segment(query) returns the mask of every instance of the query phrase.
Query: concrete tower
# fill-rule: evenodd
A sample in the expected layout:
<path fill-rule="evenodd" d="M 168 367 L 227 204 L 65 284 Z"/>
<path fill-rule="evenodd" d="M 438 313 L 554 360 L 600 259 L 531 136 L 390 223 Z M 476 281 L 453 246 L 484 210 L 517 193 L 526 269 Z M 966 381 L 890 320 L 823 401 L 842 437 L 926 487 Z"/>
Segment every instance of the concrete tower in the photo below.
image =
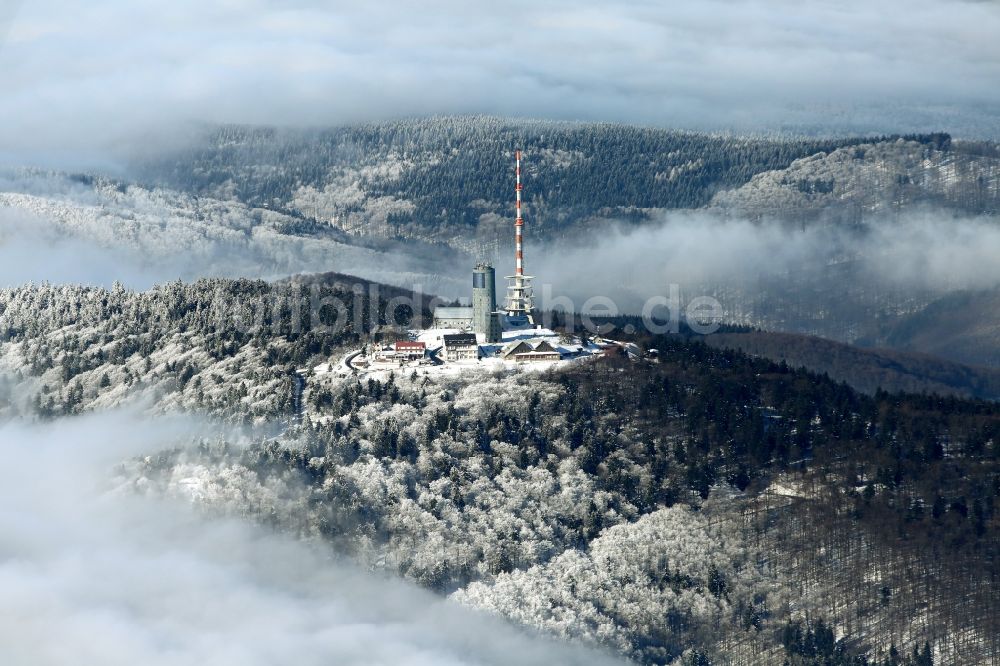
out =
<path fill-rule="evenodd" d="M 484 335 L 487 343 L 496 343 L 501 341 L 501 327 L 497 310 L 495 276 L 495 270 L 489 263 L 481 262 L 475 268 L 473 275 L 473 328 L 475 332 Z"/>
<path fill-rule="evenodd" d="M 531 276 L 524 275 L 523 266 L 523 228 L 524 224 L 522 214 L 521 151 L 516 150 L 516 190 L 515 249 L 515 274 L 506 278 L 508 282 L 506 301 L 507 322 L 514 327 L 534 324 L 531 312 L 533 307 L 532 299 Z"/>

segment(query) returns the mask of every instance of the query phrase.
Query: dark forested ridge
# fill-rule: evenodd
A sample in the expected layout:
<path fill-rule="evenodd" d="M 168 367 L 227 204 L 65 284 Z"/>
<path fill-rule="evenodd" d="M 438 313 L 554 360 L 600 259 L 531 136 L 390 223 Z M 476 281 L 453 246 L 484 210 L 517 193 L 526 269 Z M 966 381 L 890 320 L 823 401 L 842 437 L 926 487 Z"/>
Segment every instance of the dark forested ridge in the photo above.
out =
<path fill-rule="evenodd" d="M 704 341 L 711 346 L 735 349 L 751 355 L 764 357 L 796 367 L 803 367 L 819 374 L 825 374 L 838 381 L 842 381 L 864 393 L 873 394 L 880 389 L 890 392 L 933 393 L 995 400 L 1000 399 L 1000 369 L 964 365 L 932 356 L 916 353 L 908 353 L 885 349 L 869 349 L 828 340 L 820 337 L 777 332 L 749 331 L 745 332 L 722 333 L 707 336 Z"/>
<path fill-rule="evenodd" d="M 299 216 L 304 230 L 336 227 L 358 235 L 417 238 L 460 243 L 475 235 L 482 241 L 492 240 L 494 225 L 511 214 L 513 150 L 524 149 L 525 204 L 539 238 L 601 219 L 640 221 L 659 210 L 710 207 L 756 219 L 834 219 L 852 223 L 916 206 L 937 206 L 966 213 L 996 214 L 1000 206 L 1000 161 L 995 143 L 955 141 L 947 133 L 833 138 L 755 137 L 703 134 L 625 125 L 518 120 L 475 116 L 398 121 L 306 130 L 242 126 L 212 128 L 183 151 L 135 165 L 136 173 L 144 180 L 193 193 L 236 200 L 253 207 L 269 207 Z"/>
<path fill-rule="evenodd" d="M 973 363 L 996 366 L 1000 364 L 1000 288 L 958 291 L 941 297 L 919 311 L 887 326 L 882 334 L 885 343 L 898 349 L 919 351 L 962 363 Z"/>
<path fill-rule="evenodd" d="M 329 266 L 406 286 L 419 285 L 453 297 L 466 292 L 465 272 L 475 256 L 491 257 L 499 268 L 510 261 L 513 148 L 524 147 L 529 253 L 540 278 L 580 302 L 590 296 L 572 274 L 593 260 L 585 249 L 610 241 L 607 269 L 619 272 L 587 290 L 609 290 L 622 308 L 637 311 L 666 274 L 687 293 L 717 297 L 729 322 L 944 357 L 967 365 L 996 366 L 1000 361 L 1000 339 L 974 316 L 959 322 L 921 315 L 922 308 L 952 291 L 985 282 L 971 271 L 951 271 L 953 257 L 981 251 L 970 238 L 993 234 L 993 217 L 1000 208 L 1000 164 L 994 143 L 954 141 L 945 133 L 902 137 L 772 138 L 707 135 L 622 125 L 520 121 L 483 117 L 452 117 L 305 130 L 236 126 L 214 127 L 183 151 L 139 166 L 132 175 L 149 184 L 163 184 L 183 191 L 131 186 L 101 187 L 100 206 L 54 206 L 16 196 L 14 204 L 67 220 L 59 229 L 104 238 L 110 226 L 114 244 L 137 244 L 157 254 L 176 252 L 176 242 L 196 242 L 203 254 L 178 253 L 189 266 L 236 255 L 253 257 L 233 267 L 222 261 L 213 274 L 274 276 Z M 626 256 L 662 246 L 662 251 L 631 266 Z M 715 246 L 733 252 L 735 261 L 719 262 Z M 690 242 L 698 250 L 680 257 L 676 252 Z M 147 208 L 134 219 L 130 206 Z M 687 212 L 667 215 L 662 211 L 679 208 Z M 193 268 L 180 275 L 202 276 Z M 938 241 L 929 228 L 945 234 Z"/>
<path fill-rule="evenodd" d="M 513 148 L 525 150 L 526 201 L 541 236 L 595 215 L 626 217 L 646 209 L 693 208 L 707 205 L 717 191 L 741 186 L 757 174 L 787 167 L 796 159 L 874 140 L 870 138 L 818 139 L 755 138 L 700 134 L 622 125 L 509 120 L 487 117 L 459 117 L 381 123 L 312 130 L 297 130 L 228 126 L 213 130 L 201 145 L 165 160 L 140 166 L 140 172 L 149 180 L 196 193 L 234 197 L 247 204 L 292 210 L 307 217 L 330 219 L 354 232 L 359 224 L 374 234 L 435 236 L 443 232 L 474 228 L 491 215 L 508 216 L 512 197 Z M 911 137 L 940 147 L 946 144 L 945 134 Z"/>

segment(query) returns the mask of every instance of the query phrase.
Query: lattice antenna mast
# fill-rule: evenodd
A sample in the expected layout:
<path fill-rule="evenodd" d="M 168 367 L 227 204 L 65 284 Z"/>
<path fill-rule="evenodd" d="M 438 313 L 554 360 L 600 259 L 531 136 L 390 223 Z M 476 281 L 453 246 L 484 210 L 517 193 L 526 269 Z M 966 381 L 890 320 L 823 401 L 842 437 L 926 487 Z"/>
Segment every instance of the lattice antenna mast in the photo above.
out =
<path fill-rule="evenodd" d="M 532 313 L 533 306 L 532 297 L 531 277 L 524 274 L 523 257 L 523 230 L 524 224 L 522 212 L 522 195 L 523 187 L 521 179 L 521 151 L 517 149 L 515 153 L 516 161 L 515 169 L 516 183 L 515 187 L 516 201 L 515 240 L 515 274 L 507 277 L 508 283 L 506 301 L 507 321 L 510 326 L 517 327 L 533 324 Z"/>
<path fill-rule="evenodd" d="M 523 276 L 523 228 L 522 205 L 521 161 L 521 150 L 516 150 L 516 210 L 515 233 L 516 255 L 515 276 Z"/>

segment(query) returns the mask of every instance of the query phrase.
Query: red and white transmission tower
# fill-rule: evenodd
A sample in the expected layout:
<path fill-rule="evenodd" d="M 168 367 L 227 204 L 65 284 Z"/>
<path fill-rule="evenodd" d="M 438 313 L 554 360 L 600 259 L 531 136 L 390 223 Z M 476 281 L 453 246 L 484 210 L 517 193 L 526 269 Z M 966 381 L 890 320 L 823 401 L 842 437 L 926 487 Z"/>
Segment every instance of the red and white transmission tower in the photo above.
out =
<path fill-rule="evenodd" d="M 515 192 L 516 197 L 515 242 L 515 274 L 511 276 L 506 276 L 508 283 L 506 301 L 505 305 L 508 321 L 512 326 L 533 324 L 532 311 L 533 306 L 532 299 L 531 276 L 524 275 L 523 264 L 523 230 L 524 224 L 522 212 L 521 151 L 515 150 L 516 164 L 515 170 L 516 180 Z"/>

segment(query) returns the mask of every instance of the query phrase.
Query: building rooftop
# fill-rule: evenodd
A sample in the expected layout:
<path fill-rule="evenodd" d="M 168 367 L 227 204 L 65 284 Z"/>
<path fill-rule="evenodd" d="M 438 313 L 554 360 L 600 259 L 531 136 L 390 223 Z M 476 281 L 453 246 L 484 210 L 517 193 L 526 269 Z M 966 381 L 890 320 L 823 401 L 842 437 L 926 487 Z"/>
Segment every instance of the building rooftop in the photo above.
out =
<path fill-rule="evenodd" d="M 447 334 L 442 337 L 445 345 L 445 346 L 462 345 L 477 345 L 477 339 L 475 334 Z"/>

